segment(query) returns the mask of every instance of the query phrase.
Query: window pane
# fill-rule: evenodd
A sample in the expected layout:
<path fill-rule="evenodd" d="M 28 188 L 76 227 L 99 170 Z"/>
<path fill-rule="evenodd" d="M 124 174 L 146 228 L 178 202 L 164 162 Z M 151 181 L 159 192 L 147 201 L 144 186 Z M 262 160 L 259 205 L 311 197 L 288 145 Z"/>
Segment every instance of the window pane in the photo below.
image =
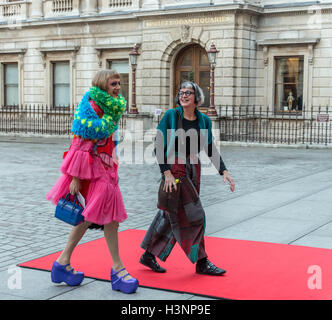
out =
<path fill-rule="evenodd" d="M 206 71 L 202 71 L 204 72 L 200 72 L 200 86 L 202 89 L 204 93 L 205 97 L 204 103 L 203 103 L 202 107 L 208 107 L 210 104 L 210 72 Z"/>
<path fill-rule="evenodd" d="M 288 109 L 283 100 L 284 100 L 283 89 L 283 85 L 281 84 L 276 84 L 276 105 L 280 107 L 279 109 L 279 110 L 283 110 L 287 111 Z M 282 106 L 285 105 L 285 109 Z"/>
<path fill-rule="evenodd" d="M 208 66 L 210 65 L 208 60 L 208 56 L 207 53 L 206 53 L 202 51 L 200 53 L 200 66 Z"/>
<path fill-rule="evenodd" d="M 54 84 L 69 84 L 70 80 L 69 67 L 69 62 L 57 62 L 55 63 L 54 64 Z"/>
<path fill-rule="evenodd" d="M 18 105 L 19 101 L 18 82 L 18 66 L 17 62 L 12 64 L 5 64 L 4 67 L 4 91 L 5 97 L 4 102 L 6 106 Z"/>
<path fill-rule="evenodd" d="M 5 69 L 5 85 L 9 85 L 12 84 L 17 85 L 18 83 L 18 66 L 15 62 L 15 64 L 6 64 L 4 65 Z"/>
<path fill-rule="evenodd" d="M 180 66 L 187 67 L 191 67 L 192 65 L 192 57 L 193 51 L 192 53 L 192 48 L 191 48 L 185 52 Z"/>
<path fill-rule="evenodd" d="M 180 74 L 180 84 L 185 81 L 194 81 L 194 72 L 192 71 L 181 71 Z"/>
<path fill-rule="evenodd" d="M 70 105 L 70 92 L 69 85 L 54 85 L 54 105 L 58 107 L 64 106 L 66 107 Z"/>
<path fill-rule="evenodd" d="M 110 69 L 114 70 L 121 74 L 128 74 L 129 72 L 129 67 L 128 60 L 124 60 L 126 61 L 111 61 L 110 64 Z"/>
<path fill-rule="evenodd" d="M 18 86 L 6 86 L 5 93 L 5 105 L 9 106 L 18 105 Z"/>
<path fill-rule="evenodd" d="M 129 75 L 127 74 L 120 74 L 121 88 L 121 92 L 119 92 L 123 95 L 127 102 L 128 102 L 129 84 Z"/>
<path fill-rule="evenodd" d="M 53 101 L 54 106 L 58 107 L 63 106 L 70 106 L 70 65 L 68 61 L 63 62 L 53 62 Z"/>
<path fill-rule="evenodd" d="M 289 57 L 285 58 L 276 58 L 276 67 L 275 90 L 275 102 L 277 111 L 283 111 L 302 110 L 303 88 L 303 57 Z"/>
<path fill-rule="evenodd" d="M 128 103 L 129 93 L 129 61 L 127 60 L 112 60 L 114 61 L 109 61 L 108 65 L 110 69 L 114 70 L 120 73 L 121 91 L 120 90 L 121 96 L 122 94 Z"/>

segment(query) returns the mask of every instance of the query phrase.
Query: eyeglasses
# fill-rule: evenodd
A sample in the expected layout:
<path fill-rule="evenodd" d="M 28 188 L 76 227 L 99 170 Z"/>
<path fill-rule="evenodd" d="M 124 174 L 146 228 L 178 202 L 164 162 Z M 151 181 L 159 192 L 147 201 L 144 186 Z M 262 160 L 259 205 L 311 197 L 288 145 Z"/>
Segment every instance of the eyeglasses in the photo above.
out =
<path fill-rule="evenodd" d="M 185 96 L 187 97 L 190 96 L 190 95 L 196 93 L 192 91 L 179 91 L 179 95 L 180 97 Z"/>
<path fill-rule="evenodd" d="M 120 81 L 115 81 L 111 83 L 111 86 L 115 87 L 118 83 L 119 87 L 121 85 Z"/>

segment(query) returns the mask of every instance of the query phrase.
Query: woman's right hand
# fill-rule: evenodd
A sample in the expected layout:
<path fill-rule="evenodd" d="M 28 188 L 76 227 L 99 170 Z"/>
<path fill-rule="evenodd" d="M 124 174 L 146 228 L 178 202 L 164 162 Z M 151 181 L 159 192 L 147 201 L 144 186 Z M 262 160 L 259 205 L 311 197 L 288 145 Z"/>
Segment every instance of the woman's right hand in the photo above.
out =
<path fill-rule="evenodd" d="M 81 188 L 81 182 L 79 178 L 75 177 L 74 176 L 70 184 L 69 189 L 71 195 L 73 195 L 78 194 Z"/>
<path fill-rule="evenodd" d="M 175 180 L 175 179 L 170 170 L 168 170 L 164 172 L 165 179 L 165 183 L 164 186 L 163 191 L 168 192 L 172 192 L 173 187 L 175 191 L 177 190 L 177 186 Z"/>

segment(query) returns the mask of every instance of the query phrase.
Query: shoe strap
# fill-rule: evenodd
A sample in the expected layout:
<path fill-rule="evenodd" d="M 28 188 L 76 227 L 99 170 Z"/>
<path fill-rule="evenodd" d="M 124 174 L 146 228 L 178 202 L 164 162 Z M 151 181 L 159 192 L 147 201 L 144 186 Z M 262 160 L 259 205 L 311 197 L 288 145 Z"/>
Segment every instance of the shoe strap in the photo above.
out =
<path fill-rule="evenodd" d="M 115 275 L 117 279 L 113 280 L 112 283 L 114 284 L 122 280 L 124 280 L 122 279 L 130 274 L 128 273 L 125 274 L 125 275 L 118 277 L 117 274 L 121 271 L 125 270 L 125 268 L 124 268 L 120 270 L 115 274 Z"/>
<path fill-rule="evenodd" d="M 72 268 L 68 270 L 66 269 L 67 272 L 71 272 L 72 274 L 76 274 L 74 273 L 75 269 L 74 269 L 70 264 L 66 265 L 65 269 L 68 265 L 69 266 Z"/>
<path fill-rule="evenodd" d="M 70 271 L 74 271 L 74 269 L 71 265 L 70 263 L 66 264 L 67 265 L 62 265 L 58 263 L 59 265 L 67 271 L 69 272 Z M 69 267 L 70 265 L 71 269 L 67 270 L 68 265 Z"/>
<path fill-rule="evenodd" d="M 124 268 L 123 268 L 118 271 L 113 271 L 115 272 L 115 276 L 116 275 L 122 271 L 126 269 Z"/>
<path fill-rule="evenodd" d="M 213 271 L 221 271 L 221 269 L 214 265 L 212 262 L 208 261 L 208 264 L 212 270 Z"/>

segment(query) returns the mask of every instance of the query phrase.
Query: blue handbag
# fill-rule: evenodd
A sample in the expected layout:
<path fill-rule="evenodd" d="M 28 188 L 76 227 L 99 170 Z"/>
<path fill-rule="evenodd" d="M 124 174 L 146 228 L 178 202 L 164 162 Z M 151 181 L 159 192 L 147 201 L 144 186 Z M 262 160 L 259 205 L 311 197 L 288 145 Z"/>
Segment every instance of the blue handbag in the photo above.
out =
<path fill-rule="evenodd" d="M 70 201 L 70 193 L 68 193 L 68 194 L 65 198 L 61 198 L 58 202 L 55 212 L 55 217 L 61 220 L 74 226 L 78 225 L 84 221 L 84 216 L 80 213 L 82 213 L 83 209 L 79 203 L 78 199 L 76 194 L 74 202 Z"/>

